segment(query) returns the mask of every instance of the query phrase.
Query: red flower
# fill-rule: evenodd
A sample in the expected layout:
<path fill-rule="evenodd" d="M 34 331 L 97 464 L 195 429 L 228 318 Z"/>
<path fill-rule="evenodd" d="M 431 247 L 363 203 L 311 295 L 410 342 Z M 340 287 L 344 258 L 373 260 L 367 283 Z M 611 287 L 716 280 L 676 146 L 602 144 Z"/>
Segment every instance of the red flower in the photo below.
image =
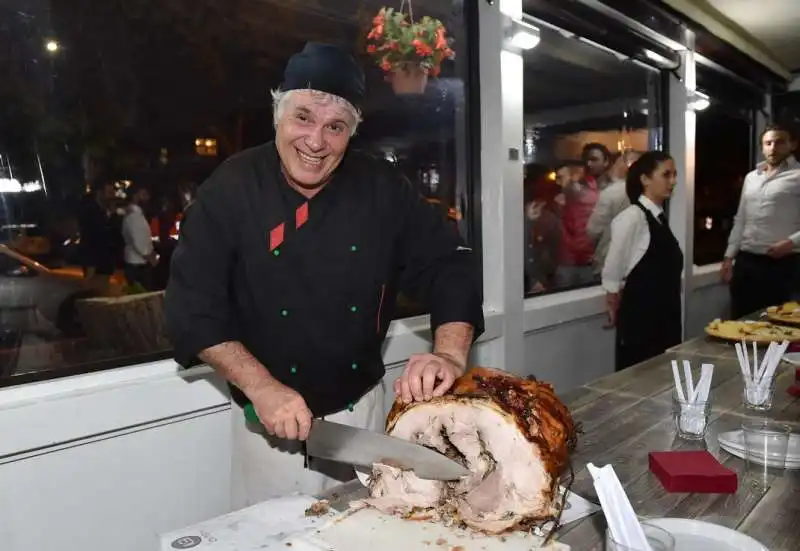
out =
<path fill-rule="evenodd" d="M 432 67 L 428 70 L 428 74 L 431 76 L 435 77 L 439 75 L 441 70 L 439 65 L 437 65 Z"/>
<path fill-rule="evenodd" d="M 367 52 L 370 53 L 375 53 L 377 50 L 377 46 L 371 44 L 367 46 Z"/>
<path fill-rule="evenodd" d="M 445 31 L 443 28 L 439 28 L 436 33 L 435 38 L 435 48 L 440 50 L 447 47 L 447 40 L 445 37 Z"/>
<path fill-rule="evenodd" d="M 418 39 L 412 40 L 412 44 L 415 48 L 417 55 L 424 57 L 431 55 L 433 53 L 433 49 L 428 45 Z"/>
<path fill-rule="evenodd" d="M 384 58 L 379 66 L 385 71 L 389 72 L 392 68 L 391 63 L 387 60 L 389 59 Z"/>

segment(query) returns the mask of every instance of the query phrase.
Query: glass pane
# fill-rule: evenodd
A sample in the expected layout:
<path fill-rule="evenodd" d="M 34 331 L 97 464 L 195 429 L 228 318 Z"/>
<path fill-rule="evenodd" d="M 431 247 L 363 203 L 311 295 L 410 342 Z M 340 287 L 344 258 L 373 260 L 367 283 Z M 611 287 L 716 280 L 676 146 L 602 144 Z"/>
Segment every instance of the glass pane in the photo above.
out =
<path fill-rule="evenodd" d="M 752 111 L 729 106 L 711 98 L 709 107 L 697 112 L 696 135 L 694 265 L 704 265 L 718 262 L 723 259 L 745 176 L 753 168 L 751 144 L 753 140 Z"/>
<path fill-rule="evenodd" d="M 628 167 L 637 152 L 660 147 L 662 139 L 660 123 L 660 75 L 611 52 L 542 27 L 540 45 L 525 53 L 525 221 L 526 295 L 555 292 L 598 284 L 610 233 L 610 224 L 613 217 L 627 205 L 615 201 L 614 212 L 599 212 L 593 217 L 599 195 L 611 186 L 620 191 Z"/>
<path fill-rule="evenodd" d="M 280 85 L 286 61 L 309 41 L 333 43 L 351 52 L 366 73 L 367 89 L 362 124 L 350 147 L 361 148 L 396 165 L 468 240 L 472 240 L 473 159 L 467 91 L 470 55 L 463 2 L 414 1 L 414 21 L 428 15 L 442 21 L 457 55 L 442 62 L 440 74 L 392 75 L 382 69 L 366 37 L 383 3 L 376 0 L 320 0 L 313 2 L 288 2 L 284 0 L 168 0 L 110 0 L 89 5 L 21 0 L 0 7 L 0 160 L 0 260 L 12 250 L 37 272 L 51 276 L 33 285 L 34 279 L 15 278 L 12 295 L 0 288 L 0 310 L 25 310 L 26 316 L 4 317 L 1 330 L 14 336 L 0 342 L 0 376 L 57 375 L 170 356 L 161 313 L 162 295 L 185 208 L 191 203 L 199 185 L 230 155 L 274 138 L 270 92 Z M 131 203 L 139 204 L 146 229 L 135 234 L 122 223 L 135 209 Z M 401 317 L 423 312 L 426 306 L 401 297 L 395 315 Z M 131 252 L 136 238 L 152 243 L 154 254 Z M 45 353 L 12 353 L 18 347 L 35 347 Z M 149 307 L 139 310 L 123 305 L 140 301 Z M 137 335 L 123 328 L 142 328 Z"/>

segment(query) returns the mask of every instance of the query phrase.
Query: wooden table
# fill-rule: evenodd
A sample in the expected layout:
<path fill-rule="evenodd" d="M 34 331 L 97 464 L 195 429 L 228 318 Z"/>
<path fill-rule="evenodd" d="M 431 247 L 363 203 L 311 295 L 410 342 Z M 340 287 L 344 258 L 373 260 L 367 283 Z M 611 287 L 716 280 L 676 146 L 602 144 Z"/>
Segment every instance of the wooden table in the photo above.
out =
<path fill-rule="evenodd" d="M 688 342 L 672 351 L 627 370 L 603 378 L 566 394 L 563 398 L 585 431 L 573 458 L 576 474 L 573 491 L 597 502 L 592 480 L 585 467 L 587 462 L 613 465 L 637 513 L 646 517 L 676 517 L 703 520 L 735 529 L 760 541 L 772 551 L 796 551 L 800 546 L 800 471 L 786 471 L 785 476 L 774 481 L 766 494 L 759 494 L 742 480 L 745 473 L 745 462 L 718 448 L 715 435 L 735 428 L 753 415 L 741 405 L 742 381 L 737 359 L 727 359 L 732 345 L 702 339 Z M 727 467 L 737 472 L 741 480 L 736 495 L 694 494 L 668 494 L 648 468 L 648 452 L 675 449 L 689 449 L 706 447 Z M 701 362 L 716 365 L 711 393 L 712 416 L 706 443 L 693 444 L 676 439 L 672 411 L 671 397 L 674 384 L 670 364 L 671 359 L 692 360 L 696 370 Z M 604 520 L 600 514 L 563 528 L 559 540 L 570 545 L 574 551 L 591 551 L 603 549 Z M 794 369 L 783 368 L 777 378 L 774 405 L 767 417 L 788 423 L 800 430 L 800 400 L 792 398 L 786 391 L 794 379 Z M 699 347 L 703 356 L 697 356 L 684 350 L 696 351 Z"/>
<path fill-rule="evenodd" d="M 742 381 L 732 345 L 696 338 L 670 352 L 626 370 L 600 379 L 563 395 L 563 399 L 584 430 L 573 458 L 576 477 L 572 490 L 597 503 L 597 497 L 585 464 L 613 465 L 637 513 L 645 517 L 676 517 L 703 520 L 735 529 L 760 541 L 772 551 L 797 551 L 800 547 L 800 471 L 786 471 L 784 477 L 774 480 L 766 494 L 759 494 L 742 480 L 745 473 L 745 462 L 718 448 L 715 434 L 736 428 L 753 415 L 741 405 Z M 724 465 L 738 473 L 740 482 L 736 495 L 667 493 L 648 469 L 648 452 L 677 449 L 693 449 L 707 447 Z M 711 394 L 713 408 L 707 443 L 694 444 L 676 439 L 672 410 L 671 394 L 674 386 L 670 364 L 671 359 L 692 361 L 697 372 L 700 363 L 714 363 L 715 370 Z M 605 525 L 602 514 L 595 515 L 562 528 L 558 540 L 571 546 L 573 551 L 602 551 Z M 783 368 L 777 379 L 774 405 L 767 417 L 792 424 L 800 432 L 800 400 L 793 398 L 785 392 L 794 379 L 794 369 Z M 364 495 L 361 485 L 350 483 L 333 491 L 336 508 L 344 508 L 351 499 Z"/>

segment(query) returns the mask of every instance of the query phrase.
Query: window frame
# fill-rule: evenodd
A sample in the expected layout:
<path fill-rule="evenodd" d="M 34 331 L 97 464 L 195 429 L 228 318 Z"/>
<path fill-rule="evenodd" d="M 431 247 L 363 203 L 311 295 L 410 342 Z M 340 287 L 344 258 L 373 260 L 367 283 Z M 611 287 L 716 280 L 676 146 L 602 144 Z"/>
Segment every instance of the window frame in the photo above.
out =
<path fill-rule="evenodd" d="M 631 62 L 645 70 L 650 72 L 656 83 L 655 97 L 658 110 L 656 127 L 650 126 L 650 117 L 648 113 L 648 147 L 654 143 L 660 143 L 662 149 L 667 142 L 668 136 L 668 104 L 669 72 L 652 61 L 646 58 L 642 58 L 636 54 L 638 45 L 643 39 L 637 36 L 633 38 L 633 30 L 628 28 L 629 37 L 622 37 L 614 42 L 617 47 L 622 46 L 621 51 L 607 45 L 607 40 L 596 42 L 574 30 L 582 27 L 567 19 L 559 19 L 559 9 L 550 10 L 548 6 L 540 5 L 537 0 L 533 3 L 544 9 L 535 15 L 526 11 L 522 18 L 535 26 L 541 25 L 561 33 L 566 33 L 581 41 L 587 46 L 609 53 L 624 56 Z M 601 289 L 600 281 L 571 287 L 547 290 L 537 293 L 531 293 L 523 288 L 523 300 L 534 300 L 559 294 L 590 289 Z M 652 44 L 659 51 L 663 50 L 663 46 Z M 648 102 L 650 99 L 650 85 L 648 81 Z M 554 14 L 547 18 L 547 13 Z"/>

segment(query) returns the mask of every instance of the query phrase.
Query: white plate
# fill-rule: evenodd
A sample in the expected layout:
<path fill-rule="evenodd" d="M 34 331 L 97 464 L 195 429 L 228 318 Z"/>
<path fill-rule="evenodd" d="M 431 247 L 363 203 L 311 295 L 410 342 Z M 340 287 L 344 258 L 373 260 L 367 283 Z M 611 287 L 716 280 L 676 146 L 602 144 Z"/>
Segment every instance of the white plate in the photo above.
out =
<path fill-rule="evenodd" d="M 733 455 L 742 459 L 746 459 L 746 455 L 743 450 L 736 448 L 728 448 L 725 444 L 721 444 L 721 448 Z M 800 470 L 800 461 L 789 461 L 788 459 L 783 467 L 787 470 Z M 768 460 L 767 466 L 773 468 L 780 468 L 781 466 L 779 462 L 775 460 Z M 759 464 L 764 464 L 763 460 L 755 459 L 755 462 Z"/>
<path fill-rule="evenodd" d="M 673 518 L 661 518 L 659 519 L 646 519 L 647 523 L 657 526 L 671 533 L 676 541 L 676 551 L 770 551 L 767 547 L 750 537 L 725 527 L 701 521 Z"/>
<path fill-rule="evenodd" d="M 800 367 L 800 352 L 795 352 L 791 353 L 786 353 L 782 356 L 782 360 L 790 364 L 795 366 Z"/>
<path fill-rule="evenodd" d="M 724 432 L 717 437 L 719 441 L 720 446 L 740 451 L 744 454 L 744 436 L 740 430 L 733 430 L 729 432 Z M 800 463 L 800 434 L 793 433 L 789 435 L 789 445 L 786 451 L 786 461 L 790 463 Z"/>
<path fill-rule="evenodd" d="M 719 435 L 718 439 L 720 447 L 728 453 L 741 459 L 745 459 L 746 453 L 744 448 L 744 444 L 742 440 L 742 431 L 731 431 Z M 785 468 L 791 471 L 800 469 L 800 458 L 790 457 L 787 454 Z M 772 467 L 780 467 L 779 462 L 767 460 L 767 466 Z M 763 465 L 762 461 L 755 461 L 759 463 Z"/>

